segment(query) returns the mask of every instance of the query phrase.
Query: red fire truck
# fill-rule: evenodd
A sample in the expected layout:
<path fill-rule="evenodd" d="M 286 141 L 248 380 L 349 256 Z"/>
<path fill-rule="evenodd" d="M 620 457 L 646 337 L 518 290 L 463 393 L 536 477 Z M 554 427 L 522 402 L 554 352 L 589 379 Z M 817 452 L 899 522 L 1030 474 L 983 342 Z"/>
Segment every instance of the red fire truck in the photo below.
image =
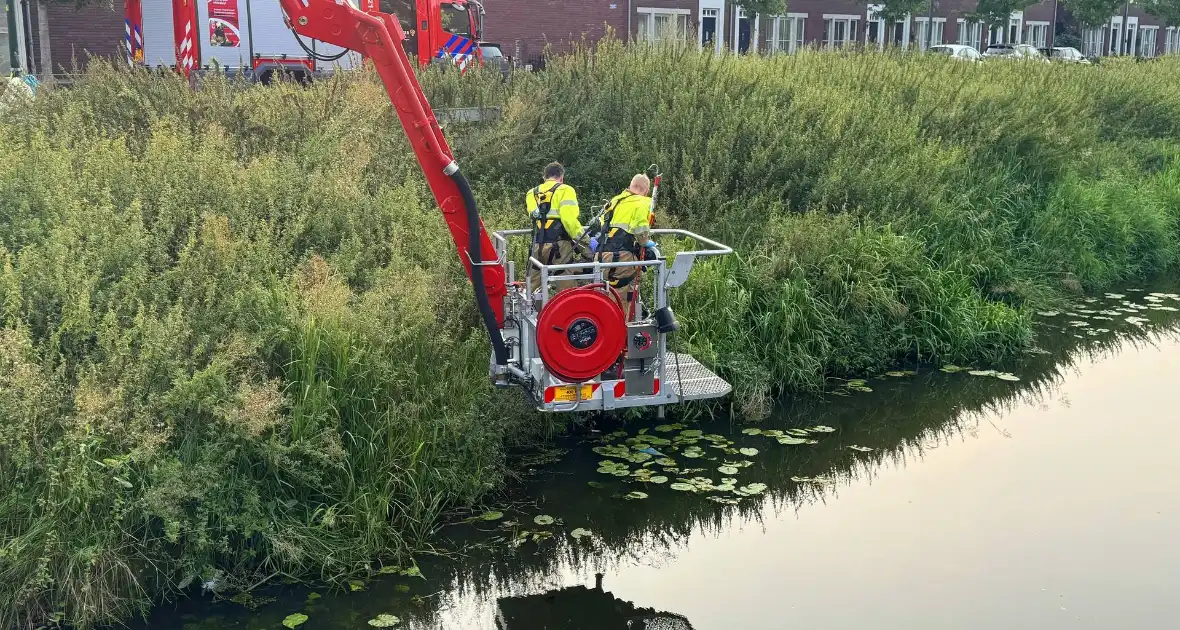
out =
<path fill-rule="evenodd" d="M 276 72 L 286 72 L 301 80 L 360 64 L 360 55 L 326 42 L 297 35 L 286 20 L 278 0 L 125 0 L 125 43 L 130 63 L 160 68 L 174 68 L 186 75 L 216 66 L 228 74 L 247 76 L 268 83 Z M 407 36 L 403 46 L 422 68 L 432 63 L 449 63 L 463 71 L 482 60 L 478 43 L 482 34 L 484 8 L 478 0 L 341 0 L 353 8 L 369 14 L 386 14 L 396 17 Z"/>

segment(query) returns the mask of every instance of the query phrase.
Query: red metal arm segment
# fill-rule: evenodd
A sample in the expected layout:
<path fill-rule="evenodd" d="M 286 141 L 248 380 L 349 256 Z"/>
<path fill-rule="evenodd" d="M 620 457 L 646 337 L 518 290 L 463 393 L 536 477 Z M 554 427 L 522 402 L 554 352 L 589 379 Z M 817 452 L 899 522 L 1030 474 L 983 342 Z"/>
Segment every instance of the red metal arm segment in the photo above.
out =
<path fill-rule="evenodd" d="M 474 282 L 483 281 L 497 328 L 503 325 L 503 298 L 507 293 L 503 267 L 495 264 L 473 267 L 469 251 L 468 213 L 476 210 L 465 206 L 461 189 L 453 177 L 458 171 L 451 150 L 427 101 L 402 45 L 406 37 L 395 17 L 378 13 L 371 14 L 355 8 L 344 0 L 279 0 L 293 29 L 301 36 L 316 39 L 358 52 L 374 63 L 451 233 L 469 278 Z M 481 220 L 479 224 L 480 262 L 496 261 L 496 253 Z"/>

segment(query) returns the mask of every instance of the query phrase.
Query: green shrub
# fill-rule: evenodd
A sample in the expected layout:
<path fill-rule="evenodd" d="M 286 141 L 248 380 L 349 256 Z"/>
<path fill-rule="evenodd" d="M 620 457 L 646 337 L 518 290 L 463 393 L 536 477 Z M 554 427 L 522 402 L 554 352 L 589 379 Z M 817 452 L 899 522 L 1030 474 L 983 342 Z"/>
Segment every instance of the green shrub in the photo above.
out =
<path fill-rule="evenodd" d="M 455 250 L 378 80 L 363 71 L 312 85 L 258 87 L 208 76 L 195 91 L 183 81 L 97 65 L 70 90 L 43 90 L 32 104 L 7 110 L 0 129 L 0 626 L 57 616 L 81 628 L 125 619 L 156 600 L 192 586 L 237 589 L 276 575 L 337 580 L 363 571 L 377 555 L 396 562 L 427 541 L 446 508 L 470 505 L 503 481 L 505 449 L 553 428 L 486 385 L 488 349 Z M 1180 217 L 1180 62 L 1085 67 L 961 63 L 926 56 L 806 53 L 767 59 L 706 54 L 681 46 L 625 46 L 611 42 L 550 61 L 546 71 L 501 82 L 494 73 L 422 73 L 423 86 L 436 106 L 501 106 L 502 119 L 482 126 L 446 125 L 449 138 L 492 227 L 522 227 L 521 195 L 553 158 L 565 162 L 585 207 L 623 188 L 631 175 L 656 162 L 666 173 L 659 223 L 693 229 L 735 245 L 735 256 L 700 264 L 690 282 L 672 296 L 685 330 L 675 342 L 733 380 L 741 414 L 764 415 L 778 395 L 823 391 L 827 380 L 874 372 L 899 361 L 999 362 L 1033 342 L 1031 310 L 1076 292 L 1175 267 Z"/>

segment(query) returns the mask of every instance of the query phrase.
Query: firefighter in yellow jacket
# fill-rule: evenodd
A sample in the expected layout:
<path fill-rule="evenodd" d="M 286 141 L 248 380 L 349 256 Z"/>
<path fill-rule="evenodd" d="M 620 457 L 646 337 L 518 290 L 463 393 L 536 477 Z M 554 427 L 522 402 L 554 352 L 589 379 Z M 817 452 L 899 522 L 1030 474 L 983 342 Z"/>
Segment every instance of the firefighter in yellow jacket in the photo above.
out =
<path fill-rule="evenodd" d="M 584 229 L 579 220 L 580 209 L 574 188 L 564 183 L 565 169 L 561 164 L 554 162 L 546 167 L 543 174 L 544 182 L 526 192 L 526 204 L 533 226 L 533 241 L 531 256 L 547 266 L 575 263 L 574 242 L 583 235 Z M 529 274 L 531 287 L 534 292 L 540 291 L 541 271 L 530 265 Z M 575 281 L 557 281 L 554 286 L 558 291 L 575 286 Z M 554 272 L 550 275 L 566 275 L 571 272 Z"/>
<path fill-rule="evenodd" d="M 596 241 L 596 260 L 603 262 L 630 262 L 639 260 L 641 251 L 655 245 L 650 241 L 651 215 L 650 179 L 642 173 L 634 176 L 628 189 L 613 198 L 609 203 L 603 216 L 603 233 Z M 625 310 L 628 321 L 634 319 L 634 300 L 639 278 L 639 267 L 610 268 L 605 278 L 625 297 Z"/>

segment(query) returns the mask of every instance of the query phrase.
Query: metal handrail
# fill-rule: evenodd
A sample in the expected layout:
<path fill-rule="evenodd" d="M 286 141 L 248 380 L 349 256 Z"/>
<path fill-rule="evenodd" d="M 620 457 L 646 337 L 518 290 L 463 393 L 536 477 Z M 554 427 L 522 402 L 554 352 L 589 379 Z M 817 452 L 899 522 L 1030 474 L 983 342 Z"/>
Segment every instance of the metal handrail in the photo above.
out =
<path fill-rule="evenodd" d="M 707 250 L 697 250 L 678 252 L 680 254 L 686 254 L 698 256 L 704 256 L 727 255 L 734 252 L 730 247 L 687 230 L 677 229 L 653 229 L 650 234 L 657 235 L 663 235 L 661 234 L 680 236 L 690 238 L 714 248 Z"/>

